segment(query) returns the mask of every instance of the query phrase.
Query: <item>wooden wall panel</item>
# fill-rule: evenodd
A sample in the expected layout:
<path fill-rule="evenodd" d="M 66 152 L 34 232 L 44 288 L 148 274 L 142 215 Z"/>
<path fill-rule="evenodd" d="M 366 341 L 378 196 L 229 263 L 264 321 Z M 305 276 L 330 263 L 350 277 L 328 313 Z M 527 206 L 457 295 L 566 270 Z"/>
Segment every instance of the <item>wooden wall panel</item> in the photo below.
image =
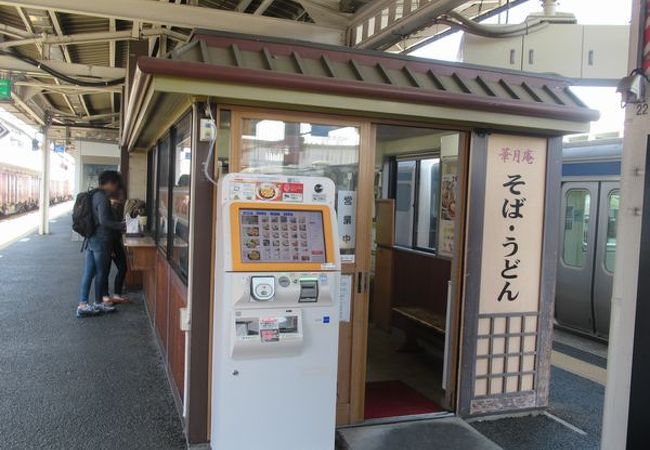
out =
<path fill-rule="evenodd" d="M 376 235 L 375 240 L 377 245 L 386 246 L 393 246 L 395 241 L 395 199 L 380 199 L 376 201 L 375 211 L 376 217 Z"/>
<path fill-rule="evenodd" d="M 388 248 L 378 246 L 376 250 L 374 288 L 371 303 L 371 308 L 372 320 L 377 327 L 386 331 L 390 331 L 392 314 L 391 310 L 393 301 L 393 254 L 393 250 Z"/>
<path fill-rule="evenodd" d="M 127 290 L 139 290 L 143 289 L 143 273 L 140 271 L 135 271 L 128 268 L 125 280 L 125 286 Z"/>
<path fill-rule="evenodd" d="M 181 398 L 183 398 L 184 383 L 185 351 L 185 333 L 180 328 L 180 309 L 186 307 L 187 303 L 187 289 L 176 273 L 172 271 L 170 272 L 169 297 L 168 344 L 168 361 L 170 372 L 173 378 Z"/>
<path fill-rule="evenodd" d="M 451 276 L 451 261 L 421 252 L 407 251 L 395 248 L 393 258 L 393 264 L 395 268 L 393 275 L 393 306 L 418 306 L 444 316 L 446 310 L 448 281 Z"/>
<path fill-rule="evenodd" d="M 168 318 L 169 306 L 169 266 L 164 255 L 158 253 L 156 268 L 156 295 L 155 322 L 156 328 L 164 351 L 167 352 L 168 347 L 167 344 Z"/>
<path fill-rule="evenodd" d="M 148 314 L 151 321 L 153 324 L 155 322 L 156 290 L 156 270 L 155 269 L 143 273 L 143 280 L 144 296 L 147 307 Z"/>

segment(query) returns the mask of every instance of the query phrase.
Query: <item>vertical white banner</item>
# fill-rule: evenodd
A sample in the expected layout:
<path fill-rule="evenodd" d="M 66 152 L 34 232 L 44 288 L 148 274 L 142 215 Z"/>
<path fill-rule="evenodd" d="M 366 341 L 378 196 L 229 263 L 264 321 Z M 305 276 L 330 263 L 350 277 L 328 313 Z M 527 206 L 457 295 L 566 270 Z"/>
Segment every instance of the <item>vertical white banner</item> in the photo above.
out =
<path fill-rule="evenodd" d="M 342 250 L 355 248 L 356 235 L 356 207 L 357 195 L 355 191 L 350 191 L 338 190 L 337 206 L 338 226 L 340 241 L 340 249 Z"/>
<path fill-rule="evenodd" d="M 542 252 L 546 162 L 546 139 L 540 138 L 492 134 L 488 140 L 487 161 L 481 278 L 480 313 L 504 313 L 538 311 Z"/>

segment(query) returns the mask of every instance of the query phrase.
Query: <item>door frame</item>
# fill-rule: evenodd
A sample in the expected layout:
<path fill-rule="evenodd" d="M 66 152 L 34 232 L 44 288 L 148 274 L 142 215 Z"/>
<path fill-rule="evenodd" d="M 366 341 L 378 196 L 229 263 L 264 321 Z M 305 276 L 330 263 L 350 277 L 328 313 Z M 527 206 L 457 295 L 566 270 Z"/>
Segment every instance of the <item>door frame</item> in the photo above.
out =
<path fill-rule="evenodd" d="M 240 145 L 241 119 L 246 118 L 307 122 L 358 127 L 360 131 L 357 192 L 357 213 L 355 263 L 342 263 L 342 274 L 352 275 L 351 321 L 340 325 L 340 342 L 350 339 L 350 355 L 344 355 L 350 368 L 347 376 L 339 370 L 338 383 L 347 381 L 349 403 L 337 403 L 337 426 L 363 422 L 364 418 L 369 312 L 369 279 L 372 245 L 372 224 L 375 197 L 374 193 L 376 166 L 376 137 L 378 125 L 392 125 L 458 132 L 460 136 L 458 157 L 459 183 L 457 215 L 458 219 L 452 270 L 452 303 L 454 307 L 451 312 L 449 348 L 444 358 L 449 358 L 446 365 L 446 403 L 455 411 L 458 407 L 458 389 L 460 350 L 464 262 L 465 228 L 468 192 L 470 128 L 425 122 L 416 122 L 387 119 L 374 119 L 324 113 L 266 108 L 261 105 L 257 107 L 230 105 L 219 105 L 219 110 L 229 110 L 231 114 L 229 172 L 241 170 L 240 162 L 241 150 Z"/>

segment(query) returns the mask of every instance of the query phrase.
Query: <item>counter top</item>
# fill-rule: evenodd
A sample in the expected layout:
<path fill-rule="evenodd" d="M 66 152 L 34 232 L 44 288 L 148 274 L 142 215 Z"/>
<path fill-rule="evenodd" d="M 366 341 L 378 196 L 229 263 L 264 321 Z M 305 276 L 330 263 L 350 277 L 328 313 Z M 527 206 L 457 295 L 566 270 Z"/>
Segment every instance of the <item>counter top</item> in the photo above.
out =
<path fill-rule="evenodd" d="M 131 237 L 123 236 L 123 243 L 125 247 L 155 247 L 156 245 L 155 240 L 150 236 L 135 237 Z"/>

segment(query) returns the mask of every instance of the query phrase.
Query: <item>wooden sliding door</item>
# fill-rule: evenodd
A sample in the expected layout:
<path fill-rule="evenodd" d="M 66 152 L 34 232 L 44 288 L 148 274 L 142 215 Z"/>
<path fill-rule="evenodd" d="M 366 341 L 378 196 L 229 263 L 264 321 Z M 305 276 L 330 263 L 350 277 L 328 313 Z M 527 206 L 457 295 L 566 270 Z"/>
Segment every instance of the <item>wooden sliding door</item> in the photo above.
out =
<path fill-rule="evenodd" d="M 337 404 L 337 424 L 347 424 L 363 420 L 368 314 L 369 272 L 370 267 L 372 206 L 374 201 L 374 127 L 369 123 L 353 118 L 326 115 L 252 109 L 232 108 L 231 125 L 231 152 L 229 166 L 231 172 L 244 171 L 251 173 L 276 174 L 303 176 L 324 176 L 332 179 L 337 187 L 337 213 L 342 265 Z"/>

